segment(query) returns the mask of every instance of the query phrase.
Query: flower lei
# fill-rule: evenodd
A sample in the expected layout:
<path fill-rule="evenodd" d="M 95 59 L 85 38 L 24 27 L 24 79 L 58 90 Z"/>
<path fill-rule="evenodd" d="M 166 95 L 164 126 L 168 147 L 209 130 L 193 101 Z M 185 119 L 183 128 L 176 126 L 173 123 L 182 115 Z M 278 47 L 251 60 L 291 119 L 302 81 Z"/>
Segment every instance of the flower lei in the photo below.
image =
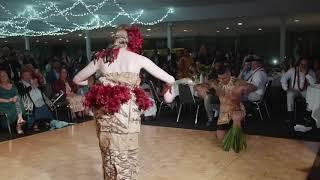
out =
<path fill-rule="evenodd" d="M 94 85 L 90 90 L 85 96 L 85 100 L 84 105 L 88 107 L 102 108 L 107 112 L 105 113 L 110 114 L 112 115 L 119 112 L 122 105 L 128 102 L 131 98 L 130 88 L 126 86 L 122 85 L 114 85 L 116 86 L 108 85 Z M 143 90 L 138 87 L 136 87 L 131 91 L 135 94 L 136 100 L 139 110 L 146 110 L 152 106 L 152 102 Z"/>

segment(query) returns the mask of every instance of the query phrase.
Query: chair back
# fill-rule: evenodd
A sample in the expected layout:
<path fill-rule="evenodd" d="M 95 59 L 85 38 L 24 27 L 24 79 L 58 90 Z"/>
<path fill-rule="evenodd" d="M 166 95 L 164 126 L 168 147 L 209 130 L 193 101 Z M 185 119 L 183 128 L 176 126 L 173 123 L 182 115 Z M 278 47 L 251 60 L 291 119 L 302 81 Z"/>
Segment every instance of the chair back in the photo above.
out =
<path fill-rule="evenodd" d="M 269 81 L 265 84 L 264 93 L 263 94 L 258 102 L 259 103 L 263 102 L 266 98 L 269 90 L 272 83 L 271 82 L 273 81 Z"/>
<path fill-rule="evenodd" d="M 178 85 L 179 91 L 179 98 L 181 103 L 186 104 L 195 104 L 195 100 L 190 88 L 191 87 L 187 84 L 180 84 Z"/>
<path fill-rule="evenodd" d="M 152 93 L 155 99 L 159 104 L 161 101 L 160 97 L 159 97 L 153 82 L 150 80 L 148 81 L 151 88 Z"/>

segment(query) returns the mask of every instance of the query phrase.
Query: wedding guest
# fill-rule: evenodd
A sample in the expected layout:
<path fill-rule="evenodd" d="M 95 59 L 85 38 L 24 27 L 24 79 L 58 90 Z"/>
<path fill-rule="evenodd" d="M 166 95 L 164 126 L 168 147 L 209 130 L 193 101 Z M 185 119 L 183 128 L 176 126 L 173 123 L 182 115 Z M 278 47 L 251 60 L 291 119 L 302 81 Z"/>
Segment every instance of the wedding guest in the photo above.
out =
<path fill-rule="evenodd" d="M 16 123 L 16 129 L 18 134 L 22 134 L 24 133 L 22 129 L 22 127 L 25 122 L 22 116 L 22 113 L 19 100 L 18 92 L 15 86 L 11 83 L 7 73 L 5 70 L 0 70 L 0 112 L 1 112 L 5 113 L 9 122 L 9 125 Z M 2 128 L 3 127 L 7 127 L 6 121 L 2 120 L 0 124 Z"/>
<path fill-rule="evenodd" d="M 191 78 L 192 76 L 192 72 L 190 70 L 191 65 L 193 64 L 193 60 L 188 49 L 184 49 L 183 55 L 180 59 L 178 65 L 178 76 L 180 79 L 185 78 Z"/>
<path fill-rule="evenodd" d="M 49 100 L 39 88 L 39 84 L 38 79 L 33 77 L 32 73 L 29 69 L 23 68 L 21 71 L 21 81 L 17 83 L 17 87 L 22 100 L 22 102 L 27 120 L 27 124 L 28 128 L 34 127 L 33 128 L 34 131 L 39 131 L 39 126 L 40 122 L 44 122 L 44 124 L 49 125 L 47 124 L 49 123 L 45 121 L 50 121 L 54 118 L 53 117 L 52 113 L 49 108 Z"/>
<path fill-rule="evenodd" d="M 298 61 L 298 65 L 295 67 L 290 69 L 284 74 L 283 75 L 281 79 L 281 83 L 283 90 L 287 92 L 287 109 L 289 118 L 289 122 L 293 122 L 293 118 L 294 104 L 295 98 L 300 97 L 301 97 L 305 98 L 306 94 L 307 87 L 311 84 L 313 84 L 317 81 L 315 79 L 315 75 L 314 71 L 309 69 L 308 59 L 304 58 L 302 58 Z M 290 81 L 290 84 L 287 82 Z"/>
<path fill-rule="evenodd" d="M 63 68 L 60 70 L 59 79 L 55 81 L 53 85 L 53 89 L 54 93 L 59 93 L 62 91 L 66 94 L 66 98 L 70 106 L 71 111 L 73 115 L 74 116 L 76 112 L 78 116 L 82 117 L 84 115 L 82 114 L 85 109 L 84 104 L 83 106 L 84 96 L 76 94 L 76 93 L 78 89 L 77 85 L 73 83 L 71 79 L 69 78 L 67 69 L 65 68 Z"/>

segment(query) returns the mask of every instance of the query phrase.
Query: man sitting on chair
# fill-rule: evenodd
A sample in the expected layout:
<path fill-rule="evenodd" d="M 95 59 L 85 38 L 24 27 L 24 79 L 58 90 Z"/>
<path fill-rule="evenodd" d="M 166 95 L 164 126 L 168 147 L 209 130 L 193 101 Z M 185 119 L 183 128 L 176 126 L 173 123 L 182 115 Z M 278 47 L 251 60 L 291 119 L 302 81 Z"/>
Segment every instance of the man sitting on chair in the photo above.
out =
<path fill-rule="evenodd" d="M 251 72 L 249 76 L 246 80 L 249 83 L 257 87 L 257 90 L 248 94 L 248 96 L 244 98 L 245 102 L 247 100 L 251 102 L 259 101 L 264 94 L 265 92 L 265 87 L 268 81 L 268 77 L 264 68 L 263 67 L 263 63 L 261 58 L 255 55 L 251 55 L 247 60 L 249 62 L 251 62 Z"/>
<path fill-rule="evenodd" d="M 308 69 L 308 59 L 304 58 L 301 58 L 297 66 L 288 70 L 282 77 L 281 79 L 281 83 L 283 90 L 287 92 L 287 109 L 289 118 L 289 122 L 293 122 L 294 101 L 296 97 L 301 97 L 305 98 L 306 94 L 307 87 L 311 84 L 313 84 L 317 81 L 315 79 L 315 75 L 314 71 Z M 288 84 L 288 81 L 290 81 L 290 84 Z"/>

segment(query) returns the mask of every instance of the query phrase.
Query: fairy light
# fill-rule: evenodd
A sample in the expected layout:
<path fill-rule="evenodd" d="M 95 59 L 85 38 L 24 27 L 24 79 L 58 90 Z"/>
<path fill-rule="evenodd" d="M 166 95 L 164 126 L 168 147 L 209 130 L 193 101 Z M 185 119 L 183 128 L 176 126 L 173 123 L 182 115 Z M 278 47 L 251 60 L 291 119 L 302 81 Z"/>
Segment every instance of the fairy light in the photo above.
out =
<path fill-rule="evenodd" d="M 163 22 L 169 15 L 174 13 L 174 9 L 172 8 L 167 9 L 163 16 L 149 22 L 145 22 L 140 20 L 144 13 L 144 10 L 140 10 L 136 12 L 132 13 L 123 7 L 115 0 L 101 0 L 99 3 L 89 4 L 82 0 L 77 0 L 71 5 L 67 7 L 60 7 L 54 2 L 44 2 L 39 0 L 36 5 L 28 5 L 19 13 L 14 13 L 1 4 L 0 5 L 0 10 L 5 13 L 5 20 L 0 21 L 0 38 L 11 36 L 33 36 L 56 35 L 62 35 L 76 31 L 83 30 L 91 30 L 109 26 L 114 28 L 118 25 L 114 23 L 121 17 L 127 17 L 129 24 L 154 25 Z M 99 16 L 97 12 L 105 9 L 103 8 L 112 8 L 115 15 L 111 16 Z M 41 30 L 36 30 L 29 26 L 33 23 L 37 23 L 41 24 Z M 91 19 L 85 23 L 80 23 L 76 21 L 80 18 Z M 81 13 L 76 13 L 77 7 L 85 10 Z M 59 22 L 55 23 L 54 18 L 59 18 Z"/>

